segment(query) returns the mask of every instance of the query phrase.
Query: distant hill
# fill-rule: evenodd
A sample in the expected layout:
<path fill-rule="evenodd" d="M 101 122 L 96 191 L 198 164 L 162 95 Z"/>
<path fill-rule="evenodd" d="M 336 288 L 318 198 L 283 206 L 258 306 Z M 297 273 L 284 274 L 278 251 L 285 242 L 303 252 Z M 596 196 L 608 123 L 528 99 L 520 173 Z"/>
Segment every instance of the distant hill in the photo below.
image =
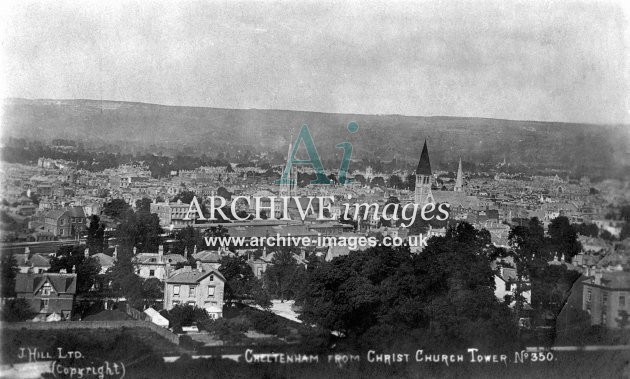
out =
<path fill-rule="evenodd" d="M 411 162 L 417 161 L 424 139 L 428 139 L 431 158 L 438 166 L 442 162 L 455 162 L 460 156 L 465 160 L 479 162 L 500 162 L 505 157 L 510 163 L 521 163 L 538 167 L 558 167 L 590 173 L 615 169 L 629 164 L 630 140 L 627 125 L 600 125 L 452 117 L 427 117 L 392 115 L 359 115 L 277 110 L 251 110 L 169 106 L 141 103 L 89 100 L 44 100 L 6 99 L 3 103 L 3 134 L 7 136 L 39 139 L 47 141 L 60 138 L 92 143 L 149 146 L 164 146 L 196 153 L 248 148 L 258 151 L 286 152 L 291 133 L 295 136 L 302 124 L 308 124 L 320 154 L 330 160 L 341 158 L 341 150 L 335 148 L 336 144 L 346 141 L 352 142 L 354 150 L 353 157 L 387 160 L 394 158 Z M 355 134 L 349 134 L 345 126 L 351 121 L 356 121 L 361 129 Z"/>

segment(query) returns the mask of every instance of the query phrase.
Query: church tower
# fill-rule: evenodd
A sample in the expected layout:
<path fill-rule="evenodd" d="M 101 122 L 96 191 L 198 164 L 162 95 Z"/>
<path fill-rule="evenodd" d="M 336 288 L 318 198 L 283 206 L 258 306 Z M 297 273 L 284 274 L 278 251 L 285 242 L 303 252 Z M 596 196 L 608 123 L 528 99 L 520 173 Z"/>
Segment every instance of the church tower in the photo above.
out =
<path fill-rule="evenodd" d="M 426 140 L 425 140 L 420 159 L 416 171 L 416 181 L 414 199 L 414 203 L 418 204 L 422 207 L 428 203 L 435 203 L 431 190 L 432 180 L 432 175 L 428 151 Z"/>
<path fill-rule="evenodd" d="M 455 192 L 463 192 L 463 177 L 462 162 L 460 157 L 459 162 L 459 164 L 456 181 L 454 189 Z"/>

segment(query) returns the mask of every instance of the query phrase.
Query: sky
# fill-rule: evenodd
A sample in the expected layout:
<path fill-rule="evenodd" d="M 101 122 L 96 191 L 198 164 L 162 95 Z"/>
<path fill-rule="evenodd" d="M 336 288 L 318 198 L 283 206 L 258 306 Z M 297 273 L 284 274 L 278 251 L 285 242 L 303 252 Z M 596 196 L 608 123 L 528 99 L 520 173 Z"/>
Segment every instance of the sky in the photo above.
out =
<path fill-rule="evenodd" d="M 463 116 L 549 121 L 600 123 L 630 123 L 629 8 L 621 1 L 484 1 L 447 2 L 307 1 L 278 2 L 232 1 L 127 2 L 24 1 L 4 3 L 0 12 L 0 96 L 5 97 L 65 99 L 81 98 L 156 103 L 160 104 L 230 108 L 282 109 L 345 113 Z"/>

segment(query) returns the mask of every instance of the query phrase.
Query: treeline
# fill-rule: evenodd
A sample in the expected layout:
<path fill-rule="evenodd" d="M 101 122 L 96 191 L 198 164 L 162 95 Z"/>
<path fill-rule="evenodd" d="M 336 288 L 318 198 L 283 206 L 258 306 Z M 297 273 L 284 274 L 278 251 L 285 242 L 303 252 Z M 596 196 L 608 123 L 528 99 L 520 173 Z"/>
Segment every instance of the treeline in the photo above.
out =
<path fill-rule="evenodd" d="M 226 159 L 211 158 L 205 155 L 198 156 L 180 155 L 173 157 L 149 154 L 137 155 L 108 152 L 106 149 L 93 151 L 84 149 L 80 147 L 70 150 L 61 149 L 38 141 L 28 141 L 23 139 L 9 138 L 8 142 L 0 148 L 0 159 L 9 163 L 32 164 L 36 163 L 38 159 L 42 157 L 69 161 L 77 163 L 77 169 L 83 169 L 93 172 L 98 172 L 103 170 L 137 162 L 144 162 L 151 172 L 152 178 L 167 177 L 171 171 L 190 170 L 203 166 L 218 167 L 226 167 L 230 165 Z"/>

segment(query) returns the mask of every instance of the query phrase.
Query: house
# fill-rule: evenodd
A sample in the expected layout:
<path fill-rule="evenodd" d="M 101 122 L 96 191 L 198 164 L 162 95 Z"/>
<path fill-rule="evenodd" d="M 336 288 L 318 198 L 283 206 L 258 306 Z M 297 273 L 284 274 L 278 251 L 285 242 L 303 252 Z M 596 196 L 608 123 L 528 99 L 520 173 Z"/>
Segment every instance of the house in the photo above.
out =
<path fill-rule="evenodd" d="M 624 312 L 630 313 L 630 272 L 618 271 L 609 272 L 595 271 L 593 276 L 582 282 L 584 287 L 583 290 L 583 309 L 589 313 L 592 325 L 600 325 L 612 328 L 621 328 L 623 323 L 621 315 Z M 630 323 L 626 322 L 625 328 L 630 327 Z"/>
<path fill-rule="evenodd" d="M 84 211 L 82 207 L 77 206 L 61 209 L 48 211 L 43 216 L 43 231 L 50 233 L 57 237 L 68 238 L 73 238 L 79 236 L 84 231 L 86 223 L 86 219 Z"/>
<path fill-rule="evenodd" d="M 520 282 L 518 280 L 516 268 L 503 267 L 499 267 L 497 272 L 494 277 L 495 285 L 495 295 L 500 301 L 504 301 L 506 296 L 510 296 L 511 300 L 509 305 L 512 309 L 516 302 L 514 298 L 519 284 L 521 287 L 521 294 L 527 304 L 531 304 L 531 294 L 530 281 L 523 277 Z"/>
<path fill-rule="evenodd" d="M 69 320 L 71 318 L 74 301 L 76 293 L 77 277 L 76 273 L 68 274 L 64 272 L 60 273 L 18 273 L 16 276 L 16 296 L 27 300 L 31 305 L 32 310 L 37 313 L 33 321 Z"/>
<path fill-rule="evenodd" d="M 218 270 L 205 270 L 201 263 L 198 261 L 196 270 L 189 266 L 174 271 L 165 279 L 164 300 L 164 309 L 169 310 L 178 305 L 191 305 L 205 309 L 212 318 L 221 318 L 224 301 L 224 291 L 226 279 Z"/>

